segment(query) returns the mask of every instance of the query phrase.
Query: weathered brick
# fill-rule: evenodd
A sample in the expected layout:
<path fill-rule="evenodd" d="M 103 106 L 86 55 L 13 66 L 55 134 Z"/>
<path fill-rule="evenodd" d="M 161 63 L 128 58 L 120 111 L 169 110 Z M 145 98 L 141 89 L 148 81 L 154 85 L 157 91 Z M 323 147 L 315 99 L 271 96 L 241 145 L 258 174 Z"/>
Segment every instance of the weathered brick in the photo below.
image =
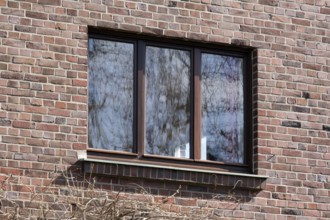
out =
<path fill-rule="evenodd" d="M 259 3 L 260 4 L 272 6 L 278 6 L 279 2 L 278 0 L 260 0 L 258 1 Z"/>
<path fill-rule="evenodd" d="M 54 60 L 39 60 L 38 62 L 38 66 L 39 65 L 43 67 L 50 67 L 57 68 L 58 66 L 58 61 Z"/>
<path fill-rule="evenodd" d="M 10 121 L 12 120 L 1 118 L 0 119 L 0 126 L 10 126 L 12 122 Z"/>
<path fill-rule="evenodd" d="M 26 47 L 31 49 L 42 50 L 47 50 L 47 46 L 44 44 L 40 43 L 26 42 Z"/>
<path fill-rule="evenodd" d="M 254 33 L 260 33 L 260 28 L 256 27 L 249 26 L 243 25 L 240 26 L 240 31 Z"/>
<path fill-rule="evenodd" d="M 25 142 L 24 138 L 20 137 L 8 136 L 2 136 L 2 142 L 6 143 L 17 144 L 24 144 L 24 140 Z"/>
<path fill-rule="evenodd" d="M 66 22 L 70 23 L 74 20 L 73 19 L 71 16 L 57 15 L 50 15 L 49 18 L 49 20 L 57 21 L 62 22 Z"/>
<path fill-rule="evenodd" d="M 24 80 L 29 81 L 36 82 L 40 82 L 44 83 L 47 82 L 47 78 L 45 76 L 35 75 L 29 74 L 25 74 L 24 76 Z"/>
<path fill-rule="evenodd" d="M 20 40 L 10 39 L 2 39 L 3 46 L 4 45 L 10 46 L 12 47 L 23 48 L 24 46 L 24 41 Z"/>
<path fill-rule="evenodd" d="M 61 4 L 61 0 L 38 0 L 39 5 L 40 4 L 47 5 L 51 5 L 60 6 Z"/>
<path fill-rule="evenodd" d="M 48 16 L 46 13 L 37 12 L 33 11 L 26 11 L 26 16 L 31 18 L 38 19 L 47 20 Z"/>
<path fill-rule="evenodd" d="M 130 13 L 128 9 L 124 9 L 116 8 L 109 7 L 108 10 L 108 12 L 112 14 L 125 15 L 129 15 Z"/>
<path fill-rule="evenodd" d="M 31 58 L 21 57 L 13 57 L 13 63 L 22 64 L 33 65 L 35 62 L 35 60 Z"/>

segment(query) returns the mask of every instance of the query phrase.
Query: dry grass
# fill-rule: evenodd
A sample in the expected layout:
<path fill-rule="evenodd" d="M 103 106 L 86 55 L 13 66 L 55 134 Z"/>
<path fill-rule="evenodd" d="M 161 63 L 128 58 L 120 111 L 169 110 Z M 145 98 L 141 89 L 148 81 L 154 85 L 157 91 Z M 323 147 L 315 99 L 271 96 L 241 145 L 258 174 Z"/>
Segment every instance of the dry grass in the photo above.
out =
<path fill-rule="evenodd" d="M 31 188 L 29 193 L 31 195 L 29 199 L 22 201 L 12 196 L 11 186 L 13 182 L 18 182 L 13 176 L 9 176 L 0 182 L 0 198 L 1 204 L 0 215 L 0 219 L 16 220 L 25 219 L 34 219 L 41 220 L 50 219 L 63 220 L 67 219 L 78 220 L 153 220 L 177 219 L 179 220 L 190 219 L 221 219 L 221 212 L 215 208 L 208 208 L 207 203 L 222 200 L 230 200 L 237 205 L 239 201 L 235 198 L 233 191 L 227 194 L 215 196 L 213 200 L 205 200 L 205 205 L 191 209 L 190 213 L 177 211 L 177 206 L 172 202 L 176 196 L 181 192 L 179 188 L 174 194 L 161 199 L 157 198 L 142 187 L 138 185 L 132 185 L 136 193 L 114 192 L 96 188 L 96 179 L 91 176 L 83 176 L 80 180 L 71 173 L 62 172 L 61 176 L 64 182 L 60 185 L 55 185 L 53 180 L 48 186 L 40 188 Z"/>

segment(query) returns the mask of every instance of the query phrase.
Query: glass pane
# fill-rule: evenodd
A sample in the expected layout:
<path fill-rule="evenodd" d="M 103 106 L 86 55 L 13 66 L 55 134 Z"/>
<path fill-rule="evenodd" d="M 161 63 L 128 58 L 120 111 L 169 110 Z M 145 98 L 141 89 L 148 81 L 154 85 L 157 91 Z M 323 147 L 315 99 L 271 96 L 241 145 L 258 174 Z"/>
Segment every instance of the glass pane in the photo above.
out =
<path fill-rule="evenodd" d="M 243 70 L 242 68 L 243 62 L 242 58 L 203 53 L 201 65 L 202 79 L 201 87 L 202 93 L 202 138 L 201 142 L 202 150 L 202 160 L 208 160 L 235 163 L 244 163 L 244 135 L 243 130 L 244 126 L 243 95 Z"/>
<path fill-rule="evenodd" d="M 133 61 L 134 45 L 129 43 L 123 43 L 119 42 L 94 39 L 89 39 L 89 55 L 88 59 L 89 77 L 89 97 L 88 101 L 89 107 L 88 123 L 89 139 L 89 147 L 93 148 L 123 151 L 132 151 L 133 139 L 133 68 L 134 66 Z"/>
<path fill-rule="evenodd" d="M 190 157 L 189 148 L 190 110 L 190 53 L 186 51 L 174 49 L 162 48 L 148 46 L 146 49 L 146 133 L 146 153 L 160 155 L 186 158 Z"/>

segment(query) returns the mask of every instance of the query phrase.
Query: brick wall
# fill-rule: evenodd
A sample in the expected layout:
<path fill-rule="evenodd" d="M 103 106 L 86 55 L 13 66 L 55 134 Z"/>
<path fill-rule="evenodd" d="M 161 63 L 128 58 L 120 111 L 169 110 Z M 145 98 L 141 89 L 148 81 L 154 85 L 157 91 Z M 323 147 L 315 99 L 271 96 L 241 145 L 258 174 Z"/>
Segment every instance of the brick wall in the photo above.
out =
<path fill-rule="evenodd" d="M 262 191 L 238 189 L 239 198 L 225 202 L 220 199 L 211 199 L 216 195 L 229 193 L 226 188 L 183 185 L 181 193 L 175 199 L 170 209 L 175 212 L 187 212 L 210 208 L 219 212 L 218 218 L 257 219 L 330 219 L 330 47 L 330 0 L 241 0 L 201 0 L 185 1 L 151 0 L 122 1 L 118 0 L 0 0 L 0 7 L 0 156 L 0 176 L 3 180 L 9 175 L 16 177 L 8 189 L 13 200 L 20 201 L 22 215 L 38 215 L 37 207 L 26 206 L 32 191 L 46 185 L 59 175 L 57 171 L 81 167 L 77 162 L 77 151 L 87 149 L 87 50 L 88 26 L 100 27 L 146 34 L 217 43 L 255 47 L 255 60 L 253 70 L 255 125 L 254 150 L 255 174 L 269 176 Z M 133 181 L 160 196 L 175 192 L 180 183 L 152 181 L 137 179 L 100 176 L 98 184 L 104 188 L 118 191 Z"/>

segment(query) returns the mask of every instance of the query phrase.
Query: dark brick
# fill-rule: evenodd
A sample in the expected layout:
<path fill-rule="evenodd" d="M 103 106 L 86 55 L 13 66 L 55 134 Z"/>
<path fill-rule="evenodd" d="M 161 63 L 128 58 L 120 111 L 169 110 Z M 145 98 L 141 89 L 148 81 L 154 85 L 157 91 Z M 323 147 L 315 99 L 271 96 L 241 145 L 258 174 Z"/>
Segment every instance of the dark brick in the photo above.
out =
<path fill-rule="evenodd" d="M 310 98 L 310 93 L 306 92 L 303 92 L 302 95 L 302 97 L 306 99 Z"/>
<path fill-rule="evenodd" d="M 233 45 L 244 46 L 248 46 L 249 45 L 249 41 L 248 40 L 236 39 L 232 39 L 231 42 Z"/>
<path fill-rule="evenodd" d="M 296 112 L 309 113 L 310 113 L 310 108 L 297 106 L 293 106 L 292 109 L 292 111 Z"/>
<path fill-rule="evenodd" d="M 302 211 L 300 210 L 294 209 L 290 209 L 284 208 L 286 209 L 282 209 L 281 214 L 292 215 L 302 215 Z"/>
<path fill-rule="evenodd" d="M 176 7 L 177 6 L 177 2 L 175 1 L 169 1 L 168 4 L 169 7 Z"/>
<path fill-rule="evenodd" d="M 278 4 L 279 0 L 259 0 L 259 4 L 267 5 L 272 6 L 278 6 Z"/>
<path fill-rule="evenodd" d="M 328 131 L 330 132 L 330 126 L 328 125 L 323 125 L 322 128 L 323 126 L 323 130 Z"/>
<path fill-rule="evenodd" d="M 290 105 L 287 105 L 274 103 L 272 105 L 272 109 L 275 110 L 289 111 L 290 109 Z"/>
<path fill-rule="evenodd" d="M 34 27 L 25 26 L 19 25 L 15 25 L 15 30 L 18 31 L 23 32 L 36 33 L 36 28 Z"/>
<path fill-rule="evenodd" d="M 0 118 L 0 126 L 10 126 L 11 124 L 11 120 L 7 119 Z"/>
<path fill-rule="evenodd" d="M 296 121 L 282 121 L 282 126 L 289 127 L 301 128 L 301 123 Z"/>
<path fill-rule="evenodd" d="M 322 37 L 322 41 L 323 43 L 327 43 L 330 44 L 330 37 Z"/>
<path fill-rule="evenodd" d="M 284 60 L 283 63 L 284 66 L 289 66 L 299 68 L 301 68 L 301 62 L 297 61 L 294 61 Z"/>

